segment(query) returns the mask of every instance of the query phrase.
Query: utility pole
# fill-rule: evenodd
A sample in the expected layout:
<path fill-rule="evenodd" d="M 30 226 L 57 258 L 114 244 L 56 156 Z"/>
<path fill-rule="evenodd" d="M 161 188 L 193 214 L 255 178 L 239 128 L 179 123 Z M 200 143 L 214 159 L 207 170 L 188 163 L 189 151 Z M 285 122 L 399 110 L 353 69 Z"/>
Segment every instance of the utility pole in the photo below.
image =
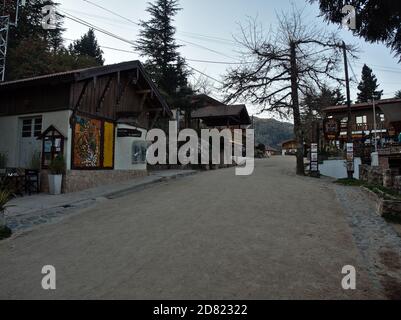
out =
<path fill-rule="evenodd" d="M 5 80 L 6 64 L 7 53 L 8 43 L 8 39 L 10 26 L 18 27 L 19 9 L 20 6 L 25 6 L 27 0 L 16 0 L 15 11 L 16 9 L 15 15 L 15 19 L 12 23 L 10 14 L 6 12 L 6 1 L 3 2 L 3 7 L 2 14 L 0 17 L 0 82 L 3 82 Z"/>
<path fill-rule="evenodd" d="M 350 87 L 349 78 L 348 63 L 346 45 L 343 40 L 342 46 L 344 57 L 345 78 L 346 82 L 347 105 L 348 116 L 347 133 L 347 171 L 348 179 L 353 179 L 354 171 L 354 156 L 353 152 L 354 152 L 353 148 L 352 125 L 351 99 L 350 94 Z"/>
<path fill-rule="evenodd" d="M 376 109 L 375 99 L 376 98 L 372 97 L 373 108 L 373 112 L 374 118 L 373 116 L 374 122 L 374 133 L 375 145 L 374 143 L 375 149 L 375 153 L 379 152 L 378 151 L 377 133 L 377 126 Z"/>

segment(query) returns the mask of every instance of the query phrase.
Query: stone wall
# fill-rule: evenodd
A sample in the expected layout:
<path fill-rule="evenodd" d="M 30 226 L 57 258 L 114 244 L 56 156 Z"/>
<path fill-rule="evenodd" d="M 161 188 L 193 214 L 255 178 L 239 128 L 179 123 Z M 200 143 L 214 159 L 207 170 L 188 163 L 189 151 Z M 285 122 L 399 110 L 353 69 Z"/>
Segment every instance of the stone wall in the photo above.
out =
<path fill-rule="evenodd" d="M 147 171 L 137 171 L 115 170 L 68 170 L 63 179 L 63 184 L 62 193 L 68 193 L 80 191 L 104 185 L 108 185 L 115 184 L 119 182 L 133 179 L 149 175 Z M 48 180 L 48 171 L 41 171 L 41 192 L 49 193 Z"/>
<path fill-rule="evenodd" d="M 360 168 L 360 180 L 366 182 L 370 184 L 381 185 L 383 185 L 384 179 L 384 170 L 380 167 L 374 167 L 366 165 L 361 165 Z"/>

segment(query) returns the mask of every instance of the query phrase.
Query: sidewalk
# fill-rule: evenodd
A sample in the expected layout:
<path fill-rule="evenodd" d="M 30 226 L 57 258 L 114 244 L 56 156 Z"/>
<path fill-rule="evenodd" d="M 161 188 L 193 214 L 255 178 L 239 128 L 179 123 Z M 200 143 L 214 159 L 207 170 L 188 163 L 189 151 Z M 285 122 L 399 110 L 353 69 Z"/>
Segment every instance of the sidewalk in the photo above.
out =
<path fill-rule="evenodd" d="M 159 171 L 151 172 L 149 176 L 121 182 L 117 184 L 110 185 L 106 185 L 78 192 L 58 195 L 40 194 L 13 199 L 9 204 L 13 206 L 7 210 L 6 214 L 7 220 L 7 224 L 14 232 L 28 229 L 42 224 L 54 222 L 69 214 L 73 213 L 78 209 L 86 208 L 98 202 L 119 197 L 144 188 L 153 184 L 191 175 L 196 174 L 198 171 L 188 170 L 168 170 L 164 171 Z"/>

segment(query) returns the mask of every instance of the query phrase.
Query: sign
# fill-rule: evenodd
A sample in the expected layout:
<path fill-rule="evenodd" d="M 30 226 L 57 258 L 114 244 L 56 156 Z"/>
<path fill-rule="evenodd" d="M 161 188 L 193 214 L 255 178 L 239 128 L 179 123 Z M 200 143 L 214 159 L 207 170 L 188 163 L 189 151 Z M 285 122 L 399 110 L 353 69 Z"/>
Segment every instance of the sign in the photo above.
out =
<path fill-rule="evenodd" d="M 354 171 L 354 147 L 353 143 L 347 143 L 346 147 L 347 149 L 347 159 L 346 157 L 347 163 L 347 171 L 355 172 Z"/>
<path fill-rule="evenodd" d="M 136 129 L 132 129 L 120 128 L 117 132 L 117 137 L 126 137 L 141 138 L 142 136 L 142 132 Z"/>
<path fill-rule="evenodd" d="M 341 128 L 340 121 L 337 120 L 333 118 L 332 119 L 328 119 L 324 121 L 324 133 L 327 140 L 337 140 L 340 134 L 341 130 Z"/>
<path fill-rule="evenodd" d="M 315 144 L 311 144 L 311 153 L 310 166 L 310 170 L 312 174 L 314 174 L 318 173 L 319 169 L 318 154 L 318 144 L 314 143 Z"/>

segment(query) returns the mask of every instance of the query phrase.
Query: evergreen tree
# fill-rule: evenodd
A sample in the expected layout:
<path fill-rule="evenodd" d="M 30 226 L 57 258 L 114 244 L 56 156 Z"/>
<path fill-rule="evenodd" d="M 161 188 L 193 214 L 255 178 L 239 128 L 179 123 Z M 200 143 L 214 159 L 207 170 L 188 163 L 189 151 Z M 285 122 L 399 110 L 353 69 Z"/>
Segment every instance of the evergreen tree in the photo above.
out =
<path fill-rule="evenodd" d="M 174 37 L 176 29 L 173 25 L 175 15 L 181 10 L 177 0 L 156 0 L 155 3 L 149 3 L 147 11 L 150 15 L 149 21 L 140 21 L 141 29 L 139 35 L 139 39 L 136 43 L 135 49 L 139 52 L 141 56 L 147 58 L 145 66 L 152 79 L 158 86 L 161 91 L 166 97 L 170 104 L 174 104 L 188 94 L 188 87 L 187 78 L 189 73 L 186 67 L 185 61 L 180 55 L 178 51 L 179 45 L 177 45 Z"/>
<path fill-rule="evenodd" d="M 401 99 L 401 90 L 400 90 L 396 92 L 395 97 L 397 99 Z"/>
<path fill-rule="evenodd" d="M 11 26 L 9 34 L 8 48 L 6 64 L 6 81 L 13 80 L 53 73 L 67 71 L 79 68 L 90 67 L 98 64 L 93 58 L 73 56 L 64 48 L 62 35 L 64 30 L 62 27 L 63 21 L 62 16 L 57 16 L 57 28 L 53 30 L 44 29 L 42 25 L 43 14 L 41 9 L 46 5 L 56 5 L 53 1 L 45 0 L 37 0 L 35 1 L 27 1 L 25 7 L 20 7 L 18 23 L 18 28 Z M 5 7 L 4 12 L 13 16 L 16 1 L 7 1 Z"/>
<path fill-rule="evenodd" d="M 377 90 L 379 86 L 377 83 L 377 79 L 370 68 L 365 64 L 363 67 L 362 72 L 362 79 L 359 85 L 358 86 L 359 93 L 358 94 L 358 101 L 359 103 L 363 102 L 367 102 L 372 99 L 374 98 L 376 101 L 381 99 L 383 92 L 382 90 L 380 91 Z"/>
<path fill-rule="evenodd" d="M 394 52 L 399 58 L 401 63 L 401 7 L 399 1 L 383 0 L 354 0 L 350 1 L 338 0 L 309 0 L 310 3 L 318 2 L 322 14 L 326 20 L 341 25 L 344 15 L 341 10 L 345 4 L 350 4 L 355 8 L 357 13 L 356 26 L 356 30 L 352 30 L 354 34 L 372 43 L 382 42 Z"/>
<path fill-rule="evenodd" d="M 57 15 L 57 28 L 53 30 L 47 30 L 43 28 L 42 23 L 43 17 L 42 8 L 47 5 L 58 6 L 52 0 L 37 0 L 35 1 L 26 1 L 25 7 L 19 7 L 19 12 L 18 27 L 11 27 L 9 33 L 8 49 L 16 48 L 22 41 L 29 39 L 32 40 L 41 40 L 46 42 L 46 46 L 48 50 L 56 51 L 61 48 L 62 48 L 63 44 L 62 34 L 64 30 L 62 27 L 63 22 L 61 17 Z M 16 1 L 6 1 L 4 12 L 11 13 L 11 20 L 15 17 L 15 10 Z"/>
<path fill-rule="evenodd" d="M 71 54 L 81 57 L 89 57 L 94 59 L 98 65 L 104 65 L 103 52 L 99 46 L 93 29 L 89 29 L 89 31 L 80 38 L 82 39 L 77 40 L 71 45 L 69 49 Z"/>

